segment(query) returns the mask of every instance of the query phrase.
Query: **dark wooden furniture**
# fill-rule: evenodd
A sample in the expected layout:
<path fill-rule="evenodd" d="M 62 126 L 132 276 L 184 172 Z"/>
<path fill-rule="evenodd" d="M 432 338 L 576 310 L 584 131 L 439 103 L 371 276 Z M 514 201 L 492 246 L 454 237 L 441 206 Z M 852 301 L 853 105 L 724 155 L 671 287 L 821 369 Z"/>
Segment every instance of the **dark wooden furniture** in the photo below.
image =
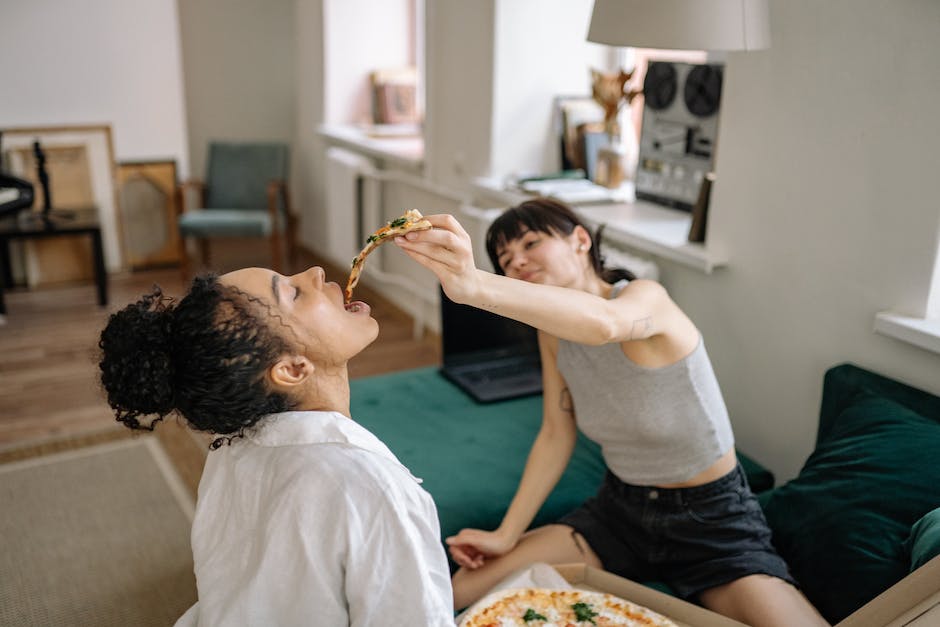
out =
<path fill-rule="evenodd" d="M 91 238 L 94 273 L 99 306 L 107 306 L 108 279 L 105 267 L 100 223 L 91 214 L 84 212 L 60 214 L 53 211 L 47 216 L 32 212 L 22 212 L 19 216 L 0 222 L 0 280 L 0 315 L 6 315 L 6 308 L 3 296 L 3 289 L 14 286 L 10 258 L 9 242 L 16 240 L 44 239 L 70 236 L 87 236 Z"/>

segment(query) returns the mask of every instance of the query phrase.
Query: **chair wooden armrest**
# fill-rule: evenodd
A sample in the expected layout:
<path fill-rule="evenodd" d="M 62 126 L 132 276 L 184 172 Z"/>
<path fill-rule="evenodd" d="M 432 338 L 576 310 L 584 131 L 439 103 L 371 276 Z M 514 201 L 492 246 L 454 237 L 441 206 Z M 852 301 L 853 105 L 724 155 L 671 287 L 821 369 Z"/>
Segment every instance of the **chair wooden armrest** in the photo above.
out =
<path fill-rule="evenodd" d="M 179 187 L 180 201 L 180 214 L 192 209 L 205 207 L 206 201 L 206 187 L 205 182 L 199 179 L 190 179 L 180 183 Z M 195 194 L 200 207 L 194 207 L 190 206 L 192 195 Z"/>
<path fill-rule="evenodd" d="M 269 181 L 267 188 L 268 210 L 274 225 L 278 224 L 277 212 L 278 206 L 278 195 L 280 194 L 284 204 L 285 214 L 289 214 L 291 210 L 289 203 L 287 186 L 285 181 L 281 179 L 277 179 Z"/>
<path fill-rule="evenodd" d="M 267 187 L 268 209 L 272 225 L 272 251 L 274 258 L 278 260 L 282 258 L 282 241 L 286 240 L 287 250 L 287 259 L 291 267 L 296 260 L 297 217 L 294 213 L 291 205 L 288 187 L 284 179 L 277 179 L 269 182 Z M 278 199 L 279 195 L 283 203 L 284 211 L 283 218 L 278 211 Z"/>

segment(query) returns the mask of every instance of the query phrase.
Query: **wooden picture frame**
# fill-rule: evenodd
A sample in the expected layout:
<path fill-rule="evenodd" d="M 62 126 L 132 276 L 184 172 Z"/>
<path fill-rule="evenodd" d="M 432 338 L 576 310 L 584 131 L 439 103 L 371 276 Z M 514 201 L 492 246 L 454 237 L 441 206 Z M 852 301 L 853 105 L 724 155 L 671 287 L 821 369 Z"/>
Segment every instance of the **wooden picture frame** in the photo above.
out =
<path fill-rule="evenodd" d="M 419 115 L 417 99 L 417 73 L 415 68 L 406 68 L 379 70 L 373 71 L 370 75 L 370 82 L 372 95 L 373 123 L 378 124 L 413 124 L 419 122 Z"/>
<path fill-rule="evenodd" d="M 577 139 L 579 151 L 583 156 L 586 176 L 589 180 L 595 181 L 596 179 L 599 152 L 602 147 L 609 145 L 609 138 L 604 128 L 603 123 L 597 122 L 580 124 L 577 128 Z"/>
<path fill-rule="evenodd" d="M 579 169 L 587 171 L 587 162 L 583 137 L 584 130 L 588 126 L 593 130 L 604 121 L 604 112 L 600 105 L 589 95 L 583 96 L 558 96 L 554 98 L 553 109 L 555 131 L 558 137 L 560 145 L 560 162 L 561 170 L 572 170 Z"/>
<path fill-rule="evenodd" d="M 119 162 L 117 170 L 117 184 L 123 229 L 122 234 L 127 265 L 134 270 L 177 264 L 181 261 L 180 254 L 178 219 L 181 210 L 175 159 Z"/>
<path fill-rule="evenodd" d="M 111 273 L 124 268 L 124 259 L 119 208 L 115 186 L 116 170 L 111 129 L 109 125 L 77 125 L 73 126 L 17 127 L 0 129 L 2 133 L 2 158 L 5 170 L 16 176 L 32 181 L 37 192 L 33 211 L 41 211 L 45 202 L 31 155 L 34 142 L 38 141 L 46 155 L 53 210 L 87 212 L 95 215 L 101 227 L 106 269 Z M 88 264 L 84 256 L 91 253 L 71 238 L 57 238 L 52 240 L 24 242 L 19 261 L 13 260 L 14 278 L 31 286 L 54 282 L 63 282 L 88 279 Z"/>

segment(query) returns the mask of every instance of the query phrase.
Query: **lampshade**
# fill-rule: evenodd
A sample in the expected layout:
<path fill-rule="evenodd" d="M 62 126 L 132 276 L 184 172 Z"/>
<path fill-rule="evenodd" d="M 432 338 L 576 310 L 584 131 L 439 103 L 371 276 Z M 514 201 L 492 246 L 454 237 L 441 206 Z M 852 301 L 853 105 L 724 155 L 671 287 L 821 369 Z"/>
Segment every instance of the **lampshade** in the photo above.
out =
<path fill-rule="evenodd" d="M 626 46 L 644 48 L 706 50 L 752 50 L 770 47 L 768 0 L 595 0 L 587 41 L 615 46 Z"/>

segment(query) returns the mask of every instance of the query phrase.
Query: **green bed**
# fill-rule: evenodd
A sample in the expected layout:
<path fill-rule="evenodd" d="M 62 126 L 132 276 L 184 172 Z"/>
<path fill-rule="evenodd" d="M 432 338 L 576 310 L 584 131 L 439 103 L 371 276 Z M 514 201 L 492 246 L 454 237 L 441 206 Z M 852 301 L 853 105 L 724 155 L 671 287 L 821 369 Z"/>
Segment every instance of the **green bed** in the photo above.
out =
<path fill-rule="evenodd" d="M 541 395 L 489 404 L 478 404 L 439 374 L 437 368 L 429 367 L 351 381 L 351 413 L 355 420 L 377 435 L 415 475 L 425 480 L 423 485 L 434 498 L 440 516 L 442 533 L 445 538 L 465 527 L 491 529 L 498 525 L 516 489 L 530 448 L 541 423 Z M 606 471 L 597 444 L 579 436 L 573 457 L 563 477 L 534 520 L 536 526 L 556 520 L 595 493 Z M 741 460 L 755 492 L 773 487 L 773 474 L 742 455 Z"/>

